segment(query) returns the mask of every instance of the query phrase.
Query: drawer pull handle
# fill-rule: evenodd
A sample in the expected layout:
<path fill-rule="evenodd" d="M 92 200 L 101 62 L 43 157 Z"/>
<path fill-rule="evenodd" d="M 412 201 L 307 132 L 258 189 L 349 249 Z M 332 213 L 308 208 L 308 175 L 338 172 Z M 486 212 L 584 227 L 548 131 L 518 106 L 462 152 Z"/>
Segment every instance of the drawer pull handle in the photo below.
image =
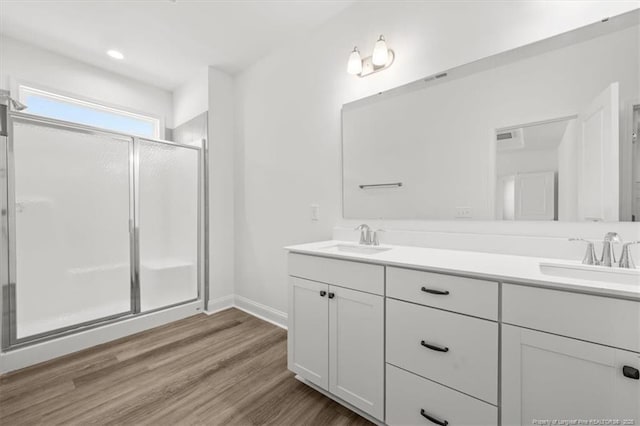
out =
<path fill-rule="evenodd" d="M 640 371 L 637 369 L 633 367 L 629 366 L 623 366 L 623 375 L 626 377 L 637 380 L 640 380 Z"/>
<path fill-rule="evenodd" d="M 432 294 L 439 295 L 447 295 L 451 294 L 446 290 L 442 290 L 430 289 L 423 286 L 421 289 L 421 291 Z"/>
<path fill-rule="evenodd" d="M 320 296 L 322 297 L 326 296 L 327 292 L 323 290 L 320 291 Z"/>
<path fill-rule="evenodd" d="M 333 299 L 335 296 L 336 295 L 332 292 L 329 292 L 328 295 L 329 299 Z"/>
<path fill-rule="evenodd" d="M 421 409 L 420 414 L 425 418 L 432 422 L 432 423 L 437 424 L 441 426 L 447 426 L 449 422 L 445 420 L 441 420 L 426 413 L 425 409 Z"/>
<path fill-rule="evenodd" d="M 421 345 L 427 348 L 435 351 L 444 352 L 448 352 L 450 348 L 446 347 L 440 346 L 427 343 L 426 341 L 422 340 L 421 343 Z"/>

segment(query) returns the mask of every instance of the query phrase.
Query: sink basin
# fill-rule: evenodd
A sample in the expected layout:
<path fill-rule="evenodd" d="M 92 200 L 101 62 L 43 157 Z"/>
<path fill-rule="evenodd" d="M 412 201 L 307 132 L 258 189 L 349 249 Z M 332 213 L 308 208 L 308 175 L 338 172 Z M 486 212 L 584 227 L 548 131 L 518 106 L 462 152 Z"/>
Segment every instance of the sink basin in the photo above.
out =
<path fill-rule="evenodd" d="M 612 283 L 634 285 L 640 286 L 640 269 L 629 269 L 613 267 L 587 265 L 577 262 L 540 262 L 540 269 L 543 274 L 571 278 Z"/>
<path fill-rule="evenodd" d="M 381 253 L 392 249 L 388 248 L 375 246 L 354 245 L 348 244 L 337 244 L 319 249 L 327 252 L 342 253 L 348 253 L 366 255 L 372 255 Z"/>

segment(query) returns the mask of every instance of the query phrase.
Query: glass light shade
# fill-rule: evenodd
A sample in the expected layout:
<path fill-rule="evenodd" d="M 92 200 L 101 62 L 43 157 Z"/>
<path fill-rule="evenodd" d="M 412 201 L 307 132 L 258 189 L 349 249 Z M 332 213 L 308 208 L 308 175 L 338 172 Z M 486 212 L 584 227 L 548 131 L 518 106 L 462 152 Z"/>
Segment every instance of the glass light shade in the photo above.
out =
<path fill-rule="evenodd" d="M 386 64 L 388 60 L 388 50 L 386 42 L 383 36 L 381 35 L 378 40 L 375 44 L 373 53 L 372 57 L 372 61 L 375 66 L 382 66 Z"/>
<path fill-rule="evenodd" d="M 109 56 L 114 59 L 121 60 L 125 59 L 124 58 L 124 54 L 119 51 L 112 49 L 106 52 L 108 56 Z"/>
<path fill-rule="evenodd" d="M 348 62 L 347 71 L 349 74 L 356 75 L 362 73 L 362 60 L 359 52 L 357 48 L 354 48 L 349 57 Z"/>

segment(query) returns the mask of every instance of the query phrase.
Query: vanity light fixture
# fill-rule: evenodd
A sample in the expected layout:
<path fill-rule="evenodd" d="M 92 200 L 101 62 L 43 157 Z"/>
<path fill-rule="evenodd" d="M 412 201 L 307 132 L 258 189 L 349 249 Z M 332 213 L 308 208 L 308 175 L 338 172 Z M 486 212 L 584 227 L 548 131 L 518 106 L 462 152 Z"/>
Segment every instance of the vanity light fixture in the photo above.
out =
<path fill-rule="evenodd" d="M 372 56 L 372 61 L 375 66 L 382 66 L 386 64 L 388 60 L 389 53 L 387 45 L 383 35 L 381 35 L 375 44 L 374 49 Z"/>
<path fill-rule="evenodd" d="M 357 75 L 360 77 L 364 77 L 387 68 L 393 63 L 395 56 L 393 51 L 387 47 L 386 41 L 383 35 L 380 36 L 375 45 L 372 56 L 362 59 L 359 51 L 357 47 L 354 48 L 350 55 L 348 61 L 347 70 L 348 74 Z"/>
<path fill-rule="evenodd" d="M 360 74 L 362 71 L 362 59 L 359 50 L 355 46 L 349 57 L 347 68 L 347 71 L 349 74 L 356 75 Z"/>

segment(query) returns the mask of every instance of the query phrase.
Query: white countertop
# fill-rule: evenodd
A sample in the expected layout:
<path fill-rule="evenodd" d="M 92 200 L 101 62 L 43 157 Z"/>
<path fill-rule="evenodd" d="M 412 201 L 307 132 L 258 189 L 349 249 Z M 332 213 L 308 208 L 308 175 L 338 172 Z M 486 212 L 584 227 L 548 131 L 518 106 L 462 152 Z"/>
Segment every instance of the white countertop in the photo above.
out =
<path fill-rule="evenodd" d="M 540 262 L 559 262 L 558 259 L 552 259 L 466 251 L 404 246 L 380 245 L 381 248 L 391 248 L 389 250 L 373 254 L 363 254 L 322 250 L 338 244 L 357 245 L 353 242 L 330 240 L 284 247 L 291 252 L 393 266 L 414 268 L 437 272 L 468 275 L 496 280 L 584 292 L 614 297 L 620 297 L 640 300 L 640 281 L 636 284 L 625 284 L 560 277 L 545 274 L 540 271 Z"/>

